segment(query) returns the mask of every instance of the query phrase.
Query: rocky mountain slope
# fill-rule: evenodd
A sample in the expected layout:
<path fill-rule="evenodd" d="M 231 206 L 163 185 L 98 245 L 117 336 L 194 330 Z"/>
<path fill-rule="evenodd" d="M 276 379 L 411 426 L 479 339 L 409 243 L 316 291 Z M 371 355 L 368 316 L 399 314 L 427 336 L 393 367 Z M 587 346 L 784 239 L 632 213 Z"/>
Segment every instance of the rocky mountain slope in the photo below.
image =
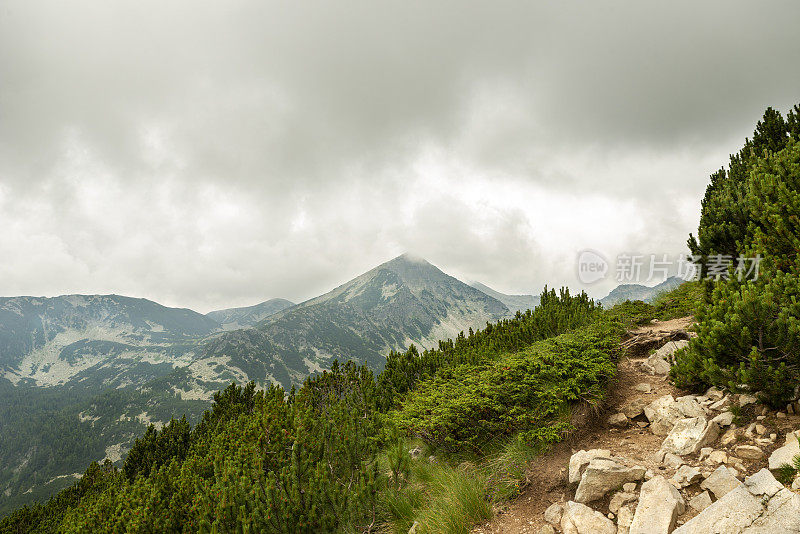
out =
<path fill-rule="evenodd" d="M 275 298 L 252 306 L 226 309 L 213 311 L 206 314 L 206 316 L 218 323 L 224 330 L 231 330 L 253 326 L 270 316 L 294 305 L 294 303 L 288 300 L 279 298 Z"/>
<path fill-rule="evenodd" d="M 508 308 L 496 299 L 446 274 L 423 259 L 402 255 L 373 269 L 325 294 L 275 314 L 252 328 L 228 332 L 208 342 L 198 362 L 210 367 L 221 364 L 240 369 L 248 377 L 276 381 L 288 389 L 310 374 L 328 367 L 335 358 L 344 361 L 351 359 L 377 369 L 381 368 L 389 349 L 402 349 L 413 343 L 423 347 L 433 346 L 438 340 L 454 337 L 461 331 L 480 328 L 509 314 Z"/>
<path fill-rule="evenodd" d="M 652 354 L 642 356 L 636 351 L 619 363 L 619 383 L 612 393 L 604 419 L 588 421 L 575 434 L 538 460 L 528 475 L 528 488 L 490 523 L 475 527 L 473 533 L 522 533 L 695 534 L 781 533 L 800 532 L 800 476 L 780 484 L 780 467 L 800 454 L 800 401 L 776 411 L 758 403 L 757 396 L 726 394 L 712 387 L 702 395 L 684 395 L 666 380 L 670 354 L 687 342 L 668 341 Z M 648 343 L 662 331 L 662 342 L 685 335 L 686 320 L 643 328 L 634 335 Z"/>
<path fill-rule="evenodd" d="M 68 383 L 99 384 L 114 386 L 141 381 L 165 374 L 178 362 L 187 361 L 198 340 L 219 329 L 220 325 L 212 319 L 188 309 L 169 308 L 148 300 L 114 295 L 68 295 L 50 298 L 30 297 L 0 298 L 0 367 L 5 378 L 15 384 L 50 386 Z"/>
<path fill-rule="evenodd" d="M 479 282 L 473 282 L 469 285 L 488 295 L 496 299 L 503 303 L 509 310 L 512 315 L 519 311 L 524 313 L 527 309 L 532 309 L 538 305 L 540 301 L 540 296 L 528 295 L 509 295 L 501 293 Z"/>
<path fill-rule="evenodd" d="M 651 287 L 639 284 L 624 284 L 620 285 L 614 289 L 605 297 L 599 301 L 605 308 L 609 308 L 618 303 L 627 300 L 635 301 L 640 300 L 648 303 L 652 303 L 658 295 L 676 288 L 685 281 L 678 277 L 671 277 L 661 283 Z"/>

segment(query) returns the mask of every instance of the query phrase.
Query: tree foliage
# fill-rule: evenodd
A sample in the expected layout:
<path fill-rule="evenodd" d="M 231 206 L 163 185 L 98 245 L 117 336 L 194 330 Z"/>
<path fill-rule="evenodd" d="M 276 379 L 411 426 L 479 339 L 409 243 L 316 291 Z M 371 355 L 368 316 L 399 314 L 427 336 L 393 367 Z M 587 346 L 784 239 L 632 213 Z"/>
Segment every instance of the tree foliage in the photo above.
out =
<path fill-rule="evenodd" d="M 708 304 L 698 313 L 698 336 L 683 353 L 679 353 L 671 375 L 679 386 L 700 388 L 715 385 L 759 391 L 765 400 L 777 406 L 791 398 L 800 377 L 800 266 L 798 258 L 800 247 L 800 134 L 798 130 L 800 107 L 796 106 L 786 120 L 770 108 L 758 125 L 752 141 L 748 140 L 740 153 L 732 158 L 728 172 L 721 171 L 714 176 L 705 197 L 697 241 L 690 237 L 690 245 L 695 252 L 707 256 L 721 254 L 750 257 L 763 256 L 757 280 L 732 275 L 714 283 Z"/>

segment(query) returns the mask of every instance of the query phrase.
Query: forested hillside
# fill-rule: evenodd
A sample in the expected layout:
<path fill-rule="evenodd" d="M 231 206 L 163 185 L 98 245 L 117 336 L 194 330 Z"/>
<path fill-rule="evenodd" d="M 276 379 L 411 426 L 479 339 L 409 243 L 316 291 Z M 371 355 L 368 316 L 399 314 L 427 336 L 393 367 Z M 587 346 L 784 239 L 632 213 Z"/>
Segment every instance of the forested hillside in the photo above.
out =
<path fill-rule="evenodd" d="M 135 531 L 231 531 L 248 524 L 251 530 L 270 532 L 318 532 L 367 529 L 369 525 L 407 524 L 410 519 L 392 503 L 418 500 L 418 484 L 411 470 L 406 435 L 425 437 L 433 448 L 440 444 L 443 458 L 462 447 L 469 454 L 499 446 L 518 433 L 526 446 L 538 447 L 559 439 L 568 428 L 569 406 L 579 399 L 602 399 L 605 383 L 613 377 L 617 329 L 584 294 L 575 296 L 550 290 L 543 293 L 541 307 L 438 345 L 438 349 L 423 352 L 418 364 L 408 360 L 418 354 L 416 347 L 391 357 L 385 371 L 376 377 L 366 366 L 332 364 L 330 371 L 306 380 L 301 388 L 288 392 L 275 386 L 263 391 L 233 385 L 215 396 L 213 406 L 195 427 L 176 419 L 161 430 L 152 429 L 135 444 L 121 469 L 93 464 L 79 482 L 44 505 L 20 509 L 3 521 L 3 528 L 13 530 L 111 531 L 124 525 Z M 476 383 L 462 385 L 474 394 L 484 386 L 491 403 L 483 412 L 467 405 L 483 397 L 452 397 L 457 403 L 443 412 L 443 419 L 427 421 L 428 431 L 419 429 L 420 402 L 429 397 L 425 390 L 458 392 L 453 383 L 441 387 L 436 381 L 475 379 Z M 465 407 L 473 416 L 483 413 L 485 430 L 463 438 L 470 421 L 458 420 Z M 421 513 L 422 501 L 413 506 Z M 581 332 L 575 328 L 594 325 Z"/>

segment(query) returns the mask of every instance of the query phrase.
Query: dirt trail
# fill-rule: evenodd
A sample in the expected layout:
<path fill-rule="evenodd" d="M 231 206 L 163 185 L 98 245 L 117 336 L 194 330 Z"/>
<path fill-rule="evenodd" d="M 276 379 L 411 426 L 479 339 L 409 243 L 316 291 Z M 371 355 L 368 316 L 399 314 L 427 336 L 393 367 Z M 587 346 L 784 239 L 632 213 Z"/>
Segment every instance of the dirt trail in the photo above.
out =
<path fill-rule="evenodd" d="M 622 405 L 632 400 L 643 399 L 649 402 L 668 394 L 679 397 L 682 393 L 664 378 L 647 374 L 641 371 L 638 365 L 644 358 L 631 358 L 623 356 L 618 365 L 618 378 L 610 391 L 605 410 L 600 413 L 576 414 L 578 430 L 564 442 L 558 444 L 531 466 L 527 477 L 525 489 L 516 499 L 499 509 L 492 521 L 476 526 L 472 532 L 476 534 L 505 534 L 536 533 L 544 524 L 543 513 L 551 503 L 568 501 L 571 496 L 567 487 L 567 468 L 571 455 L 581 449 L 610 449 L 614 454 L 628 458 L 634 462 L 658 473 L 663 468 L 651 458 L 664 439 L 633 423 L 629 428 L 619 429 L 607 426 L 608 415 L 617 412 Z M 672 332 L 685 330 L 691 326 L 692 319 L 688 317 L 652 324 L 630 331 L 629 335 L 663 331 Z M 649 383 L 652 390 L 648 393 L 635 389 L 636 384 Z"/>

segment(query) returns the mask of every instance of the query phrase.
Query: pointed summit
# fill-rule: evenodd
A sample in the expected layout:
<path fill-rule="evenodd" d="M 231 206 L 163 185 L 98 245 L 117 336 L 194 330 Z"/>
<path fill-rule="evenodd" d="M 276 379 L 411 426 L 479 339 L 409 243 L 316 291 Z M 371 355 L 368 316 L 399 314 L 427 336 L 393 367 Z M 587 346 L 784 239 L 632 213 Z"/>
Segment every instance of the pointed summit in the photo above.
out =
<path fill-rule="evenodd" d="M 486 323 L 508 316 L 509 310 L 502 302 L 446 274 L 423 258 L 406 253 L 384 263 L 322 295 L 268 317 L 254 329 L 233 331 L 214 339 L 207 345 L 204 357 L 215 361 L 229 357 L 229 365 L 245 370 L 251 379 L 267 377 L 288 388 L 315 371 L 328 367 L 334 358 L 344 361 L 353 360 L 377 370 L 383 367 L 389 349 L 403 349 L 412 343 L 422 347 L 432 347 L 441 339 L 454 338 L 459 332 L 486 327 Z"/>

